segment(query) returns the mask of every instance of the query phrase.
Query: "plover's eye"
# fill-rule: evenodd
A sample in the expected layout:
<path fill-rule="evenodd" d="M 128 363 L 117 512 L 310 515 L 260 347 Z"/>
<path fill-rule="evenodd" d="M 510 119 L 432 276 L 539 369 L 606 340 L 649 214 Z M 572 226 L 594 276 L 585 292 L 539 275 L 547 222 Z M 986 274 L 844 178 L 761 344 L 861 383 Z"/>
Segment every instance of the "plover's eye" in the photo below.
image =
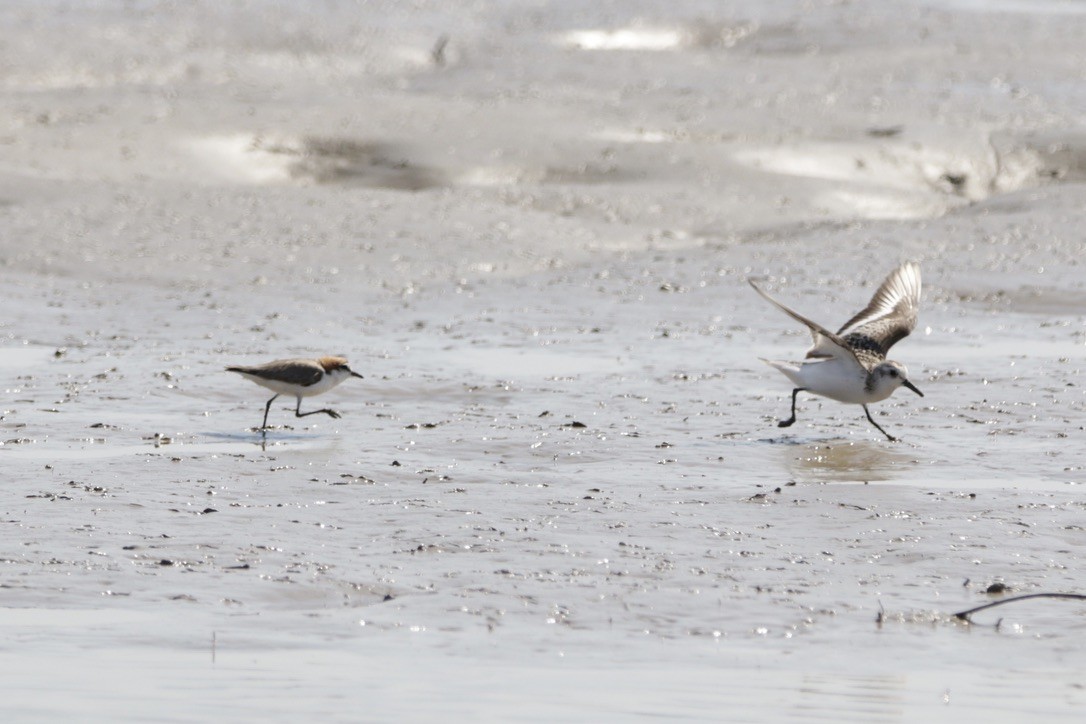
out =
<path fill-rule="evenodd" d="M 892 377 L 898 377 L 898 373 L 899 374 L 897 370 L 891 369 L 888 374 Z"/>

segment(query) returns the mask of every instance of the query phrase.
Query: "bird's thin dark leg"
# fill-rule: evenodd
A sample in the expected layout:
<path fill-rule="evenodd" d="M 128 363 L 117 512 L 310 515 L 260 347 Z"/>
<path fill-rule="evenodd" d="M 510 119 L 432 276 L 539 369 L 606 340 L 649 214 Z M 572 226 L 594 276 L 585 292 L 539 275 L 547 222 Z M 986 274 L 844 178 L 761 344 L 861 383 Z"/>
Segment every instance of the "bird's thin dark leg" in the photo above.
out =
<path fill-rule="evenodd" d="M 781 427 L 788 427 L 792 425 L 796 422 L 796 399 L 799 392 L 806 391 L 806 388 L 795 388 L 792 393 L 791 416 L 789 419 L 779 421 L 778 426 Z"/>
<path fill-rule="evenodd" d="M 328 415 L 334 419 L 338 419 L 341 415 L 337 412 L 330 409 L 323 409 L 302 413 L 300 410 L 301 397 L 297 397 L 296 417 L 303 417 L 314 414 L 323 413 Z"/>
<path fill-rule="evenodd" d="M 869 421 L 875 427 L 886 436 L 889 441 L 893 442 L 897 442 L 897 438 L 893 437 L 882 428 L 872 417 L 870 413 L 866 404 L 862 406 Z"/>
<path fill-rule="evenodd" d="M 267 425 L 267 419 L 271 405 L 274 401 L 280 395 L 275 395 L 267 402 L 266 406 L 263 420 L 261 430 L 266 433 Z"/>

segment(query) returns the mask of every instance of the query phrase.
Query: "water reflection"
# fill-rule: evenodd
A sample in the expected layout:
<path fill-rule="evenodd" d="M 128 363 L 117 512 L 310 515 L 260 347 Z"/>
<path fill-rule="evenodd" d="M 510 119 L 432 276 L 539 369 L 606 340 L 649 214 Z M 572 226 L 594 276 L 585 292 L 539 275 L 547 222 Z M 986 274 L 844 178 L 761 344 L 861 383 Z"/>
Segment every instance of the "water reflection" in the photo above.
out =
<path fill-rule="evenodd" d="M 784 464 L 793 476 L 799 479 L 811 479 L 822 482 L 862 482 L 891 480 L 900 476 L 914 459 L 914 455 L 906 449 L 876 441 L 853 441 L 839 440 L 810 443 L 799 448 L 792 446 L 782 446 L 776 449 L 785 457 Z"/>
<path fill-rule="evenodd" d="M 255 429 L 248 433 L 203 432 L 202 435 L 213 440 L 217 440 L 219 446 L 225 443 L 228 447 L 245 450 L 255 446 L 266 452 L 269 446 L 274 447 L 285 445 L 289 443 L 296 447 L 300 442 L 303 447 L 311 446 L 304 443 L 314 443 L 317 438 L 313 435 L 274 429 L 260 431 Z M 191 443 L 186 445 L 186 449 L 191 450 L 195 445 Z"/>

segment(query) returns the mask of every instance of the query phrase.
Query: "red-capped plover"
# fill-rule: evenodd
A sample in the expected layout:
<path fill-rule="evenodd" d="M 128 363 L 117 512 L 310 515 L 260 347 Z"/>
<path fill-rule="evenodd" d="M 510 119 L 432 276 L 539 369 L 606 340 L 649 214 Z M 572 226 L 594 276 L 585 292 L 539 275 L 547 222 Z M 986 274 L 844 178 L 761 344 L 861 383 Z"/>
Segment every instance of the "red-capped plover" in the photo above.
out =
<path fill-rule="evenodd" d="M 332 409 L 323 409 L 302 413 L 300 407 L 302 398 L 321 394 L 335 387 L 349 377 L 364 377 L 350 369 L 344 357 L 326 356 L 315 359 L 295 359 L 279 360 L 255 366 L 227 366 L 226 371 L 236 372 L 253 382 L 276 393 L 266 404 L 261 430 L 266 432 L 268 412 L 273 401 L 280 395 L 291 395 L 297 397 L 296 417 L 302 417 L 323 412 L 336 420 L 341 415 Z"/>
<path fill-rule="evenodd" d="M 904 386 L 923 397 L 923 393 L 908 379 L 907 369 L 903 364 L 885 359 L 894 344 L 908 335 L 915 328 L 921 292 L 920 267 L 909 261 L 888 275 L 865 308 L 851 319 L 835 334 L 777 301 L 748 279 L 752 287 L 762 296 L 781 310 L 810 329 L 814 343 L 802 363 L 763 360 L 786 375 L 796 386 L 792 393 L 791 418 L 779 422 L 780 427 L 790 427 L 796 420 L 796 395 L 804 391 L 846 403 L 861 404 L 870 423 L 892 441 L 897 441 L 872 418 L 866 405 L 888 398 L 897 388 Z"/>

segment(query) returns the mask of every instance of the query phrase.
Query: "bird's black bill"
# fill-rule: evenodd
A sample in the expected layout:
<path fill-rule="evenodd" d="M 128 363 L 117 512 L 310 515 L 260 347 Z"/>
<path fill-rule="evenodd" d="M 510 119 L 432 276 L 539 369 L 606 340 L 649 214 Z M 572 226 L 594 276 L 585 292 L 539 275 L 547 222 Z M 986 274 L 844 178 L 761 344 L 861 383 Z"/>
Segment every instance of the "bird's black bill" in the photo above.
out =
<path fill-rule="evenodd" d="M 904 380 L 902 384 L 914 392 L 921 397 L 924 397 L 924 395 L 914 384 L 907 380 Z"/>
<path fill-rule="evenodd" d="M 350 376 L 356 377 L 360 379 L 364 379 L 363 375 L 357 373 L 352 371 Z"/>

